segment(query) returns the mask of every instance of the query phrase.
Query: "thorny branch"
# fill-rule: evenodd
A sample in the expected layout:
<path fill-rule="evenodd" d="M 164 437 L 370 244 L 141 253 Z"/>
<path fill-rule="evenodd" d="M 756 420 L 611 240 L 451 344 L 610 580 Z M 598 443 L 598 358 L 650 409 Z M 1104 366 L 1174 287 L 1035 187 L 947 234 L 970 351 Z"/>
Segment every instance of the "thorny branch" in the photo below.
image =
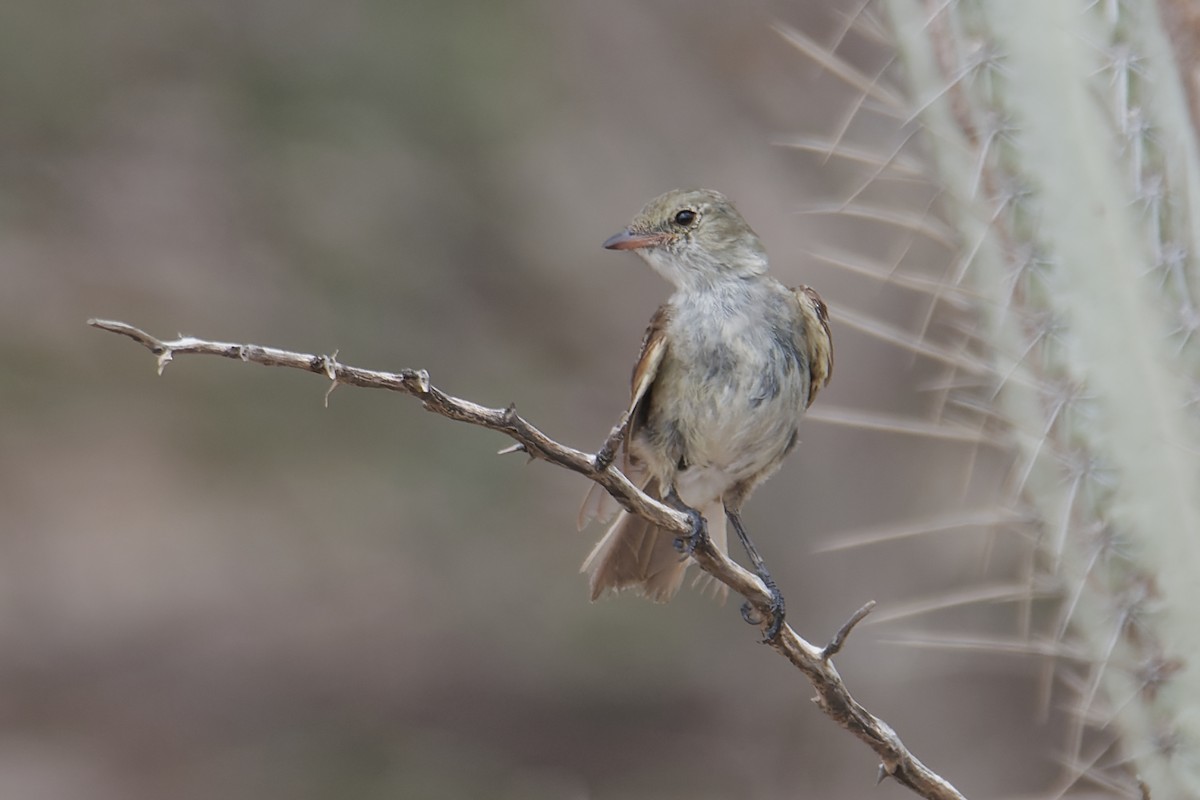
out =
<path fill-rule="evenodd" d="M 408 369 L 395 373 L 363 369 L 338 362 L 335 355 L 314 355 L 249 344 L 224 343 L 183 336 L 173 341 L 163 341 L 123 322 L 91 319 L 88 325 L 132 338 L 157 356 L 159 374 L 177 354 L 213 355 L 268 366 L 283 366 L 323 375 L 332 382 L 330 392 L 339 385 L 386 389 L 412 395 L 421 401 L 425 409 L 448 418 L 498 431 L 512 437 L 517 444 L 503 452 L 519 452 L 573 471 L 603 486 L 624 508 L 660 526 L 684 535 L 691 531 L 687 516 L 649 497 L 632 484 L 621 471 L 602 458 L 598 469 L 595 456 L 557 443 L 517 414 L 514 407 L 493 409 L 448 395 L 433 386 L 426 371 Z M 873 608 L 873 602 L 862 607 L 842 626 L 828 646 L 819 647 L 802 638 L 787 623 L 769 646 L 803 672 L 818 694 L 812 699 L 828 715 L 867 744 L 880 757 L 879 778 L 890 776 L 928 800 L 966 800 L 954 787 L 913 756 L 890 726 L 867 711 L 851 696 L 830 659 L 842 648 L 851 630 Z M 745 598 L 766 625 L 770 618 L 771 597 L 758 577 L 736 563 L 706 540 L 692 554 L 700 568 Z"/>

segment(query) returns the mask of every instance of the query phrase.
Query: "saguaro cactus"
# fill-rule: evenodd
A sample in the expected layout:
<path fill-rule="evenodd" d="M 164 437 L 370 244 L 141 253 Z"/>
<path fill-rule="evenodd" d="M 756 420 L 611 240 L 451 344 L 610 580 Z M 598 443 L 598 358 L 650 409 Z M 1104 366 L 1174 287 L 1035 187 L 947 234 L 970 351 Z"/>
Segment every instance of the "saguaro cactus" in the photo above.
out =
<path fill-rule="evenodd" d="M 1073 656 L 1078 727 L 1071 746 L 1075 777 L 1092 776 L 1119 793 L 1167 798 L 1200 797 L 1200 213 L 1200 165 L 1187 91 L 1159 11 L 1153 0 L 944 0 L 884 0 L 916 118 L 925 130 L 925 150 L 944 191 L 941 211 L 960 233 L 962 251 L 946 291 L 966 288 L 975 301 L 971 349 L 990 365 L 991 384 L 977 391 L 1006 431 L 1016 458 L 1010 498 L 1033 513 L 1041 568 L 1052 577 L 1061 598 L 1048 632 Z M 1083 734 L 1086 728 L 1103 728 L 1115 736 L 1115 750 Z"/>

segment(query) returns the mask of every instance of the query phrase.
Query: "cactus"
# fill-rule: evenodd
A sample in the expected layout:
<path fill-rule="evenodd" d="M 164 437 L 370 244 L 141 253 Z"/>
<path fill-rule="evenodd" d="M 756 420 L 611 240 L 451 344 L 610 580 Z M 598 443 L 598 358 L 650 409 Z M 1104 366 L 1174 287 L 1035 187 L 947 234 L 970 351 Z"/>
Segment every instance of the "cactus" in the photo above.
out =
<path fill-rule="evenodd" d="M 1056 589 L 1057 601 L 1046 630 L 1061 669 L 1073 670 L 1074 718 L 1066 788 L 1085 776 L 1119 796 L 1200 797 L 1200 518 L 1200 166 L 1188 98 L 1157 8 L 1150 0 L 944 0 L 882 0 L 928 160 L 943 190 L 939 212 L 957 231 L 961 250 L 939 297 L 969 300 L 971 320 L 960 346 L 985 365 L 972 400 L 1001 426 L 1013 456 L 1012 480 L 1003 490 L 1008 502 L 1034 520 L 1038 567 Z"/>

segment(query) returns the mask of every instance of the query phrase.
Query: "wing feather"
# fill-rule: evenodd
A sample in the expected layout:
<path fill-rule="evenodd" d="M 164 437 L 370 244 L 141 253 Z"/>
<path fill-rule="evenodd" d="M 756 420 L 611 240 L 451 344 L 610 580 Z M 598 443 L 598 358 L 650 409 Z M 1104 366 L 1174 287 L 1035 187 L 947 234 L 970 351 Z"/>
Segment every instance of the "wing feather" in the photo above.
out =
<path fill-rule="evenodd" d="M 834 358 L 827 306 L 816 291 L 810 287 L 803 285 L 792 290 L 795 297 L 804 323 L 802 333 L 797 344 L 803 347 L 808 357 L 810 376 L 810 385 L 808 399 L 808 406 L 812 403 L 821 389 L 828 385 L 833 369 Z"/>
<path fill-rule="evenodd" d="M 661 305 L 652 317 L 644 336 L 639 357 L 632 374 L 631 385 L 631 400 L 628 412 L 629 420 L 626 436 L 626 451 L 628 455 L 628 445 L 645 415 L 644 402 L 655 380 L 667 350 L 666 326 L 669 320 L 669 306 Z"/>

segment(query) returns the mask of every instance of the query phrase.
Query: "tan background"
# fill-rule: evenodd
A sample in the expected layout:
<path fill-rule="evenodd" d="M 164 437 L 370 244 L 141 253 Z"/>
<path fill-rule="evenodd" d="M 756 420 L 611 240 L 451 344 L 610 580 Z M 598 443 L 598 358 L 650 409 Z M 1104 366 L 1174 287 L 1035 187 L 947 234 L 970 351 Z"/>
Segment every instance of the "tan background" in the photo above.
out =
<path fill-rule="evenodd" d="M 5 367 L 0 384 L 0 796 L 16 798 L 302 798 L 907 798 L 894 784 L 875 787 L 871 752 L 820 715 L 798 673 L 760 645 L 736 612 L 691 592 L 661 608 L 630 597 L 590 606 L 578 565 L 601 530 L 573 530 L 582 478 L 494 453 L 505 439 L 430 416 L 408 398 L 341 388 L 323 409 L 321 379 L 210 359 L 179 359 L 160 380 L 146 351 L 83 326 L 89 316 L 119 318 L 166 337 L 176 332 L 330 353 L 360 367 L 426 367 L 442 389 L 490 405 L 511 403 L 553 437 L 593 450 L 619 413 L 642 328 L 667 288 L 635 259 L 599 248 L 648 198 L 672 186 L 703 185 L 730 193 L 765 241 L 782 280 L 814 284 L 831 302 L 915 331 L 925 313 L 917 295 L 849 274 L 805 254 L 835 248 L 906 263 L 919 272 L 945 266 L 946 250 L 883 226 L 797 212 L 846 198 L 868 173 L 771 144 L 799 134 L 833 136 L 857 96 L 770 29 L 782 21 L 828 44 L 842 21 L 832 3 L 418 2 L 19 0 L 0 12 L 0 325 Z M 1016 573 L 1017 540 L 961 530 L 843 552 L 816 552 L 848 532 L 988 504 L 1002 473 L 983 462 L 963 495 L 968 446 L 809 422 L 793 459 L 748 505 L 747 522 L 784 590 L 795 627 L 821 641 L 868 598 L 888 607 Z M 894 642 L 908 631 L 1012 632 L 1013 609 L 986 608 L 861 628 L 837 662 L 858 698 L 896 727 L 916 753 L 974 798 L 1018 796 L 1050 780 L 1055 733 L 1034 722 L 1036 665 L 1014 659 L 921 649 Z M 836 321 L 837 371 L 821 406 L 926 415 L 937 370 Z M 855 118 L 850 139 L 886 152 L 904 138 L 897 121 L 867 111 Z M 933 198 L 928 188 L 895 182 L 872 189 L 876 201 L 920 215 Z M 873 74 L 888 56 L 865 37 L 851 35 L 839 51 Z"/>

